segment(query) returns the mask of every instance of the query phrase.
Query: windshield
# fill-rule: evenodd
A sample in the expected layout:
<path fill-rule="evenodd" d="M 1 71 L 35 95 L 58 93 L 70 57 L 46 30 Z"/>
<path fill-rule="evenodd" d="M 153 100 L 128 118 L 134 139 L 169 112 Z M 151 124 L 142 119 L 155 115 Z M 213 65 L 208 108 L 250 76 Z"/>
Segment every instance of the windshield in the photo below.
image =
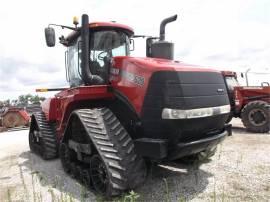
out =
<path fill-rule="evenodd" d="M 118 56 L 128 56 L 129 54 L 129 39 L 127 35 L 123 32 L 115 30 L 105 30 L 103 31 L 96 31 L 91 33 L 90 36 L 90 69 L 93 74 L 101 76 L 105 81 L 108 80 L 110 63 L 110 59 L 113 57 Z"/>
<path fill-rule="evenodd" d="M 90 37 L 90 57 L 91 61 L 96 61 L 102 64 L 103 62 L 104 57 L 125 56 L 129 55 L 129 40 L 126 34 L 122 32 L 113 30 L 108 30 L 104 31 L 97 31 L 92 33 Z"/>
<path fill-rule="evenodd" d="M 239 86 L 239 84 L 235 77 L 226 77 L 226 79 L 225 77 L 226 81 L 229 91 L 233 91 L 235 86 Z"/>

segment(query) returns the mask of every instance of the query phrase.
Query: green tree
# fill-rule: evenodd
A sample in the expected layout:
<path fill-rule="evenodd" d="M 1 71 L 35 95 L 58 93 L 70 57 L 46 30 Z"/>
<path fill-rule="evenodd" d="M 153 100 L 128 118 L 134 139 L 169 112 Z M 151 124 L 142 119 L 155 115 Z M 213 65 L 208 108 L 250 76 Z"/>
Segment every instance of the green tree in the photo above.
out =
<path fill-rule="evenodd" d="M 33 96 L 31 94 L 27 94 L 25 95 L 20 95 L 18 98 L 18 105 L 27 105 Z"/>
<path fill-rule="evenodd" d="M 30 99 L 30 101 L 33 105 L 34 104 L 40 103 L 40 99 L 38 95 L 34 95 L 36 96 L 32 96 Z"/>
<path fill-rule="evenodd" d="M 8 100 L 3 101 L 5 107 L 7 107 L 11 106 L 11 104 L 10 99 L 6 99 Z"/>
<path fill-rule="evenodd" d="M 38 95 L 24 94 L 26 95 L 21 95 L 17 98 L 19 99 L 10 100 L 10 99 L 2 101 L 0 101 L 0 107 L 3 106 L 1 107 L 18 106 L 27 106 L 29 104 L 39 104 L 46 99 L 44 98 L 46 97 L 39 97 Z"/>
<path fill-rule="evenodd" d="M 30 97 L 30 100 L 31 104 L 39 104 L 40 102 L 45 100 L 45 97 L 40 97 L 37 95 Z"/>

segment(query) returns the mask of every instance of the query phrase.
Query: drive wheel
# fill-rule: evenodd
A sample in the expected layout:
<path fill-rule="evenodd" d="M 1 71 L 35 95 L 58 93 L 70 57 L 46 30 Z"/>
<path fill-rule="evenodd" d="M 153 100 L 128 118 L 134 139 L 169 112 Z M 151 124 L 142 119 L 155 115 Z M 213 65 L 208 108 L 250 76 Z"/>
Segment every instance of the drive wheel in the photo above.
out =
<path fill-rule="evenodd" d="M 241 115 L 242 122 L 243 124 L 247 129 L 248 130 L 252 132 L 262 133 L 267 132 L 270 130 L 270 113 L 269 104 L 263 101 L 255 101 L 247 104 L 243 109 Z"/>
<path fill-rule="evenodd" d="M 38 143 L 38 139 L 37 132 L 39 132 L 35 130 L 30 132 L 29 133 L 29 147 L 32 152 L 36 153 L 37 151 L 36 152 L 37 148 L 36 146 Z"/>
<path fill-rule="evenodd" d="M 70 173 L 71 171 L 71 157 L 70 150 L 67 145 L 66 143 L 61 143 L 60 146 L 59 150 L 59 154 L 61 162 L 62 165 L 64 170 L 66 173 Z"/>
<path fill-rule="evenodd" d="M 110 183 L 111 180 L 109 174 L 108 176 L 108 171 L 105 164 L 99 156 L 100 155 L 95 155 L 91 157 L 90 164 L 90 174 L 94 189 L 99 193 L 102 194 L 108 195 L 108 193 L 110 193 L 113 188 L 111 185 L 113 183 Z"/>

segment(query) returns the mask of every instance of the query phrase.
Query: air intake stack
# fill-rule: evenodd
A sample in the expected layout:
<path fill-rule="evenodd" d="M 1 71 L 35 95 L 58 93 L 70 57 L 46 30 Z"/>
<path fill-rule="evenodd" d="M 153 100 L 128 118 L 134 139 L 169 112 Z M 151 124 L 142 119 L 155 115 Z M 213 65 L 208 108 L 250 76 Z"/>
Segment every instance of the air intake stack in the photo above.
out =
<path fill-rule="evenodd" d="M 168 42 L 169 41 L 165 41 L 165 28 L 167 24 L 176 20 L 177 19 L 177 15 L 175 15 L 168 18 L 166 18 L 161 22 L 160 27 L 160 34 L 159 41 L 154 42 L 150 44 L 150 48 L 149 52 L 151 53 L 147 53 L 147 56 L 155 58 L 160 58 L 173 60 L 174 58 L 174 43 Z"/>
<path fill-rule="evenodd" d="M 89 51 L 90 53 L 89 40 L 89 18 L 87 14 L 83 14 L 82 17 L 81 30 L 80 28 L 81 36 L 81 52 L 82 50 L 81 57 L 81 71 L 82 77 L 85 83 L 90 84 L 100 84 L 104 83 L 104 81 L 99 75 L 95 75 L 91 73 L 89 65 L 90 58 Z"/>

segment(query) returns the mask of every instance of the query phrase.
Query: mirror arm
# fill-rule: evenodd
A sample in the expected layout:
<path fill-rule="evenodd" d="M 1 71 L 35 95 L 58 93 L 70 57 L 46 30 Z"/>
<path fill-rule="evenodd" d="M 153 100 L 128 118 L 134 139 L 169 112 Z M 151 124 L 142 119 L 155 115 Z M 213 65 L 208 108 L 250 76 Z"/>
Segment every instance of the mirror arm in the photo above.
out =
<path fill-rule="evenodd" d="M 151 37 L 153 36 L 143 35 L 134 35 L 130 38 L 140 38 Z"/>
<path fill-rule="evenodd" d="M 67 26 L 63 25 L 53 24 L 49 24 L 48 27 L 53 26 L 61 27 L 63 30 L 65 28 L 70 29 L 75 31 L 80 30 L 78 28 L 74 27 Z"/>

